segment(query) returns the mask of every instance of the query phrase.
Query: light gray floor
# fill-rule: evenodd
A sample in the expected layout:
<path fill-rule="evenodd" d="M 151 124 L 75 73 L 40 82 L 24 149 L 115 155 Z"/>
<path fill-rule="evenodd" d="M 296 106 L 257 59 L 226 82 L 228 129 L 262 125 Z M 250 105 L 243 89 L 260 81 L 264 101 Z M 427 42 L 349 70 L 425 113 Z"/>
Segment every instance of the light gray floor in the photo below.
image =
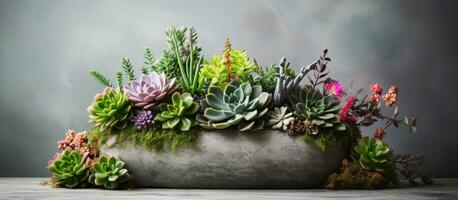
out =
<path fill-rule="evenodd" d="M 354 200 L 373 199 L 407 199 L 411 200 L 415 199 L 458 199 L 458 179 L 436 179 L 435 184 L 428 186 L 413 187 L 395 189 L 375 190 L 344 190 L 336 191 L 315 189 L 311 190 L 219 190 L 213 189 L 209 190 L 169 189 L 141 189 L 118 191 L 112 191 L 96 189 L 72 189 L 52 188 L 48 185 L 40 185 L 40 183 L 46 179 L 40 178 L 0 178 L 0 199 L 45 199 L 49 200 L 56 199 L 63 199 L 67 200 L 76 199 L 110 199 L 137 200 L 146 199 L 150 200 L 155 199 L 165 200 L 192 199 L 200 200 L 213 199 L 221 200 L 226 199 L 239 199 L 259 200 L 282 199 L 350 199 Z"/>

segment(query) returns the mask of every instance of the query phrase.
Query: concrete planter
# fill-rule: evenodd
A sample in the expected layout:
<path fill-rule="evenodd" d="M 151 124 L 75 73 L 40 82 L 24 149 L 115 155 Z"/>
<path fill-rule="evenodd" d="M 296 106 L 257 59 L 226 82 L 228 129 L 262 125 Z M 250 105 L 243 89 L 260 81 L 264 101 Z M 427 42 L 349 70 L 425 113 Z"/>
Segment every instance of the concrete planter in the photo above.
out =
<path fill-rule="evenodd" d="M 197 149 L 183 148 L 178 149 L 176 153 L 168 152 L 156 152 L 134 147 L 128 143 L 120 146 L 113 145 L 115 138 L 110 138 L 106 145 L 102 147 L 102 154 L 117 156 L 124 160 L 129 171 L 134 177 L 134 184 L 138 187 L 194 188 L 314 188 L 323 184 L 328 174 L 338 169 L 341 161 L 344 156 L 344 151 L 337 146 L 329 146 L 325 152 L 321 152 L 313 144 L 294 139 L 282 132 L 269 130 L 256 132 L 241 133 L 232 131 L 205 131 L 198 134 Z"/>

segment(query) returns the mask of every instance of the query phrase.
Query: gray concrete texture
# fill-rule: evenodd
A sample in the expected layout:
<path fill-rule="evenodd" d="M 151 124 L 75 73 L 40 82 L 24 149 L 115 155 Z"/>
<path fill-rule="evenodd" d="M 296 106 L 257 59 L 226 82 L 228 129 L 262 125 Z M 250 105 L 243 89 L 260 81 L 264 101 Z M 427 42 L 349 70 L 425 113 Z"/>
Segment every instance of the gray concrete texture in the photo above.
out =
<path fill-rule="evenodd" d="M 396 152 L 423 152 L 426 157 L 426 166 L 438 177 L 458 177 L 458 150 L 456 128 L 458 116 L 456 87 L 458 40 L 458 29 L 455 25 L 457 1 L 393 1 L 361 1 L 357 0 L 343 1 L 245 1 L 241 0 L 225 1 L 117 1 L 90 0 L 76 1 L 63 0 L 33 1 L 18 0 L 14 1 L 0 0 L 0 155 L 2 159 L 0 167 L 0 176 L 47 176 L 46 163 L 56 150 L 56 141 L 63 138 L 67 129 L 90 130 L 86 109 L 94 95 L 103 88 L 88 76 L 89 69 L 97 69 L 113 78 L 116 70 L 120 69 L 121 57 L 130 57 L 138 70 L 141 66 L 144 46 L 153 47 L 155 55 L 160 56 L 160 50 L 166 46 L 164 31 L 171 25 L 195 25 L 198 29 L 200 43 L 207 58 L 222 51 L 226 36 L 232 39 L 234 48 L 244 49 L 264 67 L 277 62 L 283 56 L 287 57 L 296 69 L 316 59 L 324 48 L 329 48 L 329 55 L 333 60 L 329 66 L 331 76 L 339 80 L 349 88 L 351 82 L 355 81 L 354 88 L 363 87 L 367 89 L 370 83 L 379 82 L 386 89 L 391 84 L 399 84 L 400 91 L 399 104 L 401 113 L 414 113 L 419 119 L 418 134 L 410 135 L 406 129 L 389 129 L 386 140 Z M 363 130 L 364 135 L 371 135 L 375 127 L 383 127 L 382 123 L 372 128 Z"/>
<path fill-rule="evenodd" d="M 229 131 L 212 130 L 198 133 L 197 148 L 181 148 L 174 152 L 161 152 L 146 150 L 141 147 L 132 147 L 130 140 L 120 144 L 115 144 L 116 138 L 112 137 L 102 149 L 102 154 L 120 158 L 126 163 L 126 167 L 134 178 L 133 182 L 136 187 L 198 188 L 315 188 L 323 185 L 328 175 L 339 168 L 342 159 L 346 156 L 344 152 L 348 152 L 336 145 L 330 145 L 325 151 L 321 151 L 312 143 L 305 143 L 299 139 L 293 139 L 284 132 L 269 130 L 248 133 L 236 133 Z"/>

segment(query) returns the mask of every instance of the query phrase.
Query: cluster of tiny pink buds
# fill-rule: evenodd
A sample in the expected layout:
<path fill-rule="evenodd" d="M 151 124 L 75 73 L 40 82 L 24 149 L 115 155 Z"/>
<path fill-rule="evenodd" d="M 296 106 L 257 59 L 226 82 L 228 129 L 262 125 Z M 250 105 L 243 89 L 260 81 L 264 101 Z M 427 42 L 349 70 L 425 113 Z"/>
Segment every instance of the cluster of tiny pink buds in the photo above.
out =
<path fill-rule="evenodd" d="M 371 89 L 372 93 L 370 98 L 371 102 L 376 103 L 378 103 L 380 99 L 380 97 L 383 91 L 382 87 L 377 83 L 373 84 L 372 83 L 370 87 Z"/>
<path fill-rule="evenodd" d="M 385 103 L 387 107 L 391 107 L 392 105 L 396 103 L 398 96 L 398 87 L 394 85 L 390 87 L 387 94 L 384 95 L 384 97 Z"/>
<path fill-rule="evenodd" d="M 86 132 L 85 131 L 76 133 L 74 130 L 68 130 L 66 134 L 66 138 L 63 140 L 58 141 L 58 147 L 60 150 L 64 150 L 68 148 L 71 149 L 79 149 L 86 146 L 87 144 Z"/>

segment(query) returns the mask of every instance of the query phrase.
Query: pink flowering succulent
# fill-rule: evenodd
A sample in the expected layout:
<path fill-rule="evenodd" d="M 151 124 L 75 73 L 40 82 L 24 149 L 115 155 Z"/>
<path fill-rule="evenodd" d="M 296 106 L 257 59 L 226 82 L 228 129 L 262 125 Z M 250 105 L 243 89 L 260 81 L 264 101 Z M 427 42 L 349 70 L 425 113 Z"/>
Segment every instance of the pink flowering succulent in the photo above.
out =
<path fill-rule="evenodd" d="M 398 95 L 398 87 L 394 85 L 392 85 L 389 89 L 387 94 L 384 95 L 384 97 L 385 103 L 387 107 L 391 107 L 392 105 L 396 103 Z"/>
<path fill-rule="evenodd" d="M 358 119 L 356 115 L 352 114 L 352 108 L 355 102 L 356 98 L 355 96 L 350 96 L 345 102 L 342 107 L 339 113 L 339 120 L 343 122 L 356 123 L 356 122 Z"/>
<path fill-rule="evenodd" d="M 64 150 L 68 148 L 74 150 L 78 150 L 83 149 L 85 148 L 82 148 L 87 146 L 87 139 L 86 137 L 87 131 L 79 132 L 78 133 L 73 130 L 68 130 L 66 134 L 66 138 L 63 140 L 58 141 L 58 147 L 60 150 Z"/>
<path fill-rule="evenodd" d="M 326 92 L 327 93 L 332 96 L 339 97 L 339 98 L 343 96 L 344 94 L 344 92 L 341 84 L 337 81 L 331 81 L 327 83 L 325 83 L 324 88 Z"/>
<path fill-rule="evenodd" d="M 373 84 L 372 83 L 370 87 L 372 92 L 372 93 L 370 97 L 371 102 L 374 103 L 378 103 L 380 100 L 381 95 L 383 91 L 382 87 L 377 83 Z"/>
<path fill-rule="evenodd" d="M 143 75 L 130 83 L 130 84 L 124 86 L 124 89 L 127 93 L 129 97 L 129 100 L 133 102 L 135 107 L 142 109 L 151 109 L 156 105 L 166 96 L 171 93 L 176 89 L 175 84 L 175 78 L 167 80 L 165 73 L 159 74 L 152 72 L 148 75 Z"/>

